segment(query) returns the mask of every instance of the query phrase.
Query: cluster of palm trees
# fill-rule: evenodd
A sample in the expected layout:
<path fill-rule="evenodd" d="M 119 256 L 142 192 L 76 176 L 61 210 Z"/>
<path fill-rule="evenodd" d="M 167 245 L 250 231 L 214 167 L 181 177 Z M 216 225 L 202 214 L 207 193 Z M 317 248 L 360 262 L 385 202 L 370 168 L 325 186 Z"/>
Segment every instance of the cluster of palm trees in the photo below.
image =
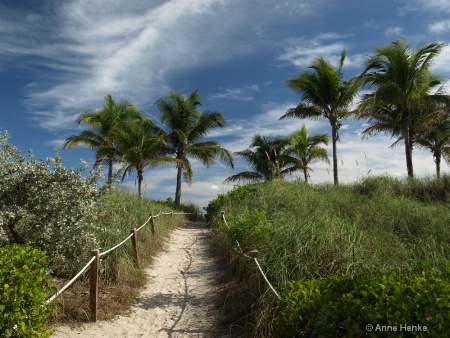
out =
<path fill-rule="evenodd" d="M 392 146 L 404 143 L 408 177 L 413 177 L 412 151 L 414 146 L 427 149 L 433 153 L 437 177 L 439 177 L 441 157 L 450 163 L 450 97 L 443 92 L 443 79 L 430 72 L 430 65 L 443 48 L 443 43 L 431 42 L 412 48 L 404 40 L 399 39 L 377 49 L 367 57 L 362 74 L 349 80 L 343 80 L 342 68 L 346 57 L 345 49 L 341 55 L 337 69 L 322 57 L 316 57 L 309 69 L 286 81 L 287 85 L 301 95 L 301 102 L 295 107 L 288 110 L 280 119 L 298 118 L 327 119 L 331 126 L 332 158 L 334 183 L 338 185 L 337 143 L 342 120 L 351 116 L 368 120 L 368 126 L 363 132 L 363 138 L 379 133 L 387 133 L 396 139 Z M 156 101 L 161 127 L 156 125 L 129 102 L 115 102 L 110 95 L 106 95 L 103 110 L 83 112 L 76 121 L 88 125 L 90 129 L 69 137 L 64 144 L 64 149 L 83 144 L 96 150 L 96 160 L 94 166 L 105 164 L 109 165 L 108 181 L 111 182 L 113 162 L 125 164 L 124 176 L 135 169 L 138 177 L 138 191 L 141 196 L 144 167 L 171 164 L 177 168 L 175 203 L 180 205 L 182 177 L 191 184 L 193 177 L 193 171 L 189 158 L 196 158 L 209 168 L 217 158 L 224 164 L 233 168 L 232 154 L 215 141 L 202 141 L 210 130 L 225 127 L 225 120 L 221 112 L 199 112 L 198 107 L 202 104 L 198 92 L 194 91 L 189 96 L 174 92 Z M 234 153 L 246 160 L 252 168 L 227 178 L 225 182 L 241 181 L 250 182 L 280 178 L 299 170 L 303 171 L 305 181 L 309 180 L 310 163 L 321 160 L 330 163 L 326 150 L 321 145 L 327 145 L 331 138 L 327 135 L 308 135 L 305 124 L 291 136 L 271 136 L 255 135 L 248 149 Z M 361 89 L 374 90 L 369 93 L 359 96 Z"/>
<path fill-rule="evenodd" d="M 248 182 L 267 181 L 278 178 L 282 178 L 286 175 L 301 170 L 304 175 L 305 182 L 307 182 L 311 169 L 310 164 L 319 161 L 324 161 L 330 163 L 328 158 L 326 149 L 320 146 L 321 144 L 328 145 L 329 141 L 329 134 L 315 135 L 308 135 L 306 127 L 303 123 L 301 128 L 289 136 L 263 136 L 258 134 L 254 136 L 250 147 L 242 151 L 236 152 L 235 155 L 242 157 L 251 165 L 252 169 L 228 177 L 224 182 Z"/>
<path fill-rule="evenodd" d="M 334 184 L 338 184 L 337 142 L 339 138 L 339 130 L 343 119 L 351 116 L 361 119 L 368 119 L 368 126 L 363 132 L 363 139 L 378 133 L 387 133 L 396 139 L 392 146 L 403 143 L 405 148 L 407 175 L 413 177 L 412 151 L 414 146 L 432 151 L 436 167 L 436 176 L 440 177 L 440 166 L 442 157 L 450 164 L 450 96 L 444 94 L 443 80 L 429 71 L 431 63 L 444 47 L 443 43 L 431 42 L 412 48 L 404 41 L 399 39 L 379 48 L 367 57 L 362 74 L 348 81 L 343 80 L 342 68 L 346 57 L 345 50 L 341 54 L 339 65 L 337 69 L 321 57 L 315 59 L 308 70 L 303 71 L 297 76 L 286 81 L 287 85 L 300 94 L 302 101 L 295 107 L 288 110 L 280 119 L 299 118 L 328 119 L 331 127 Z M 312 141 L 307 141 L 305 126 L 296 135 L 289 137 L 291 144 L 296 137 L 296 151 L 291 147 L 285 148 L 286 139 L 265 137 L 256 135 L 249 149 L 236 153 L 248 161 L 254 169 L 231 176 L 228 181 L 245 180 L 243 181 L 268 180 L 292 172 L 295 168 L 304 170 L 306 181 L 308 164 L 312 159 L 327 160 L 326 154 L 319 148 L 307 148 Z M 374 89 L 368 94 L 362 95 L 357 103 L 358 94 L 361 89 Z M 296 166 L 289 156 L 296 156 Z M 319 136 L 315 135 L 310 138 L 319 140 Z M 325 139 L 321 139 L 320 143 L 326 144 Z"/>
<path fill-rule="evenodd" d="M 103 164 L 108 164 L 108 180 L 110 184 L 113 176 L 113 163 L 117 162 L 125 165 L 122 181 L 130 171 L 136 171 L 138 180 L 138 193 L 142 197 L 142 190 L 143 172 L 146 167 L 170 164 L 177 168 L 177 181 L 175 199 L 175 204 L 180 206 L 182 176 L 191 184 L 193 177 L 193 171 L 188 156 L 199 160 L 208 167 L 213 164 L 216 158 L 226 165 L 233 167 L 233 160 L 230 152 L 214 141 L 201 141 L 211 130 L 225 127 L 225 120 L 222 114 L 218 112 L 202 112 L 198 110 L 201 102 L 198 92 L 194 91 L 188 96 L 174 92 L 156 101 L 156 105 L 160 112 L 159 119 L 162 126 L 157 126 L 150 118 L 146 117 L 130 101 L 115 102 L 110 94 L 105 96 L 103 108 L 99 110 L 85 112 L 79 115 L 77 122 L 87 125 L 90 129 L 83 131 L 78 135 L 73 135 L 67 138 L 63 147 L 67 149 L 80 145 L 85 145 L 95 150 L 96 160 L 93 167 Z"/>

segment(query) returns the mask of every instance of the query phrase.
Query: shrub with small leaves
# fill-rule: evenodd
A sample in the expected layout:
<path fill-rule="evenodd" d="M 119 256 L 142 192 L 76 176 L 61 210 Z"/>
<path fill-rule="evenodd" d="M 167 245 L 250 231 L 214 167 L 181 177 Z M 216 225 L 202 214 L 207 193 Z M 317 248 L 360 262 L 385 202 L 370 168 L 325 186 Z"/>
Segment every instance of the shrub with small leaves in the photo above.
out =
<path fill-rule="evenodd" d="M 47 259 L 45 253 L 37 249 L 24 245 L 13 244 L 0 248 L 0 337 L 49 337 L 51 333 L 45 327 L 46 320 L 48 315 L 54 308 L 51 304 L 43 306 L 49 294 L 52 290 L 50 277 L 46 274 L 47 264 Z"/>
<path fill-rule="evenodd" d="M 10 243 L 27 244 L 47 252 L 53 272 L 58 275 L 69 275 L 77 271 L 85 259 L 89 257 L 89 252 L 84 251 L 86 247 L 91 249 L 97 247 L 95 238 L 91 231 L 93 223 L 97 214 L 97 200 L 99 196 L 97 181 L 101 175 L 101 171 L 89 173 L 88 177 L 82 177 L 83 169 L 67 169 L 63 166 L 61 158 L 56 151 L 55 158 L 36 160 L 30 150 L 28 159 L 21 155 L 15 146 L 8 143 L 8 132 L 0 132 L 0 246 Z"/>
<path fill-rule="evenodd" d="M 266 220 L 266 211 L 263 209 L 247 209 L 247 208 L 237 215 L 229 215 L 229 219 L 228 221 L 229 227 L 226 231 L 231 238 L 240 242 L 249 249 L 256 248 L 253 246 L 258 246 L 263 245 L 265 240 L 269 238 L 274 229 L 272 225 Z"/>
<path fill-rule="evenodd" d="M 277 327 L 276 331 L 280 337 L 359 337 L 368 336 L 372 337 L 387 336 L 444 337 L 450 332 L 450 272 L 438 273 L 421 265 L 412 271 L 398 269 L 358 275 L 352 277 L 347 275 L 331 275 L 324 278 L 291 282 L 283 296 L 283 300 L 280 305 L 281 310 L 277 318 Z M 383 327 L 395 327 L 397 331 L 390 334 L 381 331 Z M 417 326 L 415 332 L 408 332 L 407 327 Z M 406 328 L 403 331 L 400 325 Z M 367 330 L 368 325 L 371 329 Z"/>

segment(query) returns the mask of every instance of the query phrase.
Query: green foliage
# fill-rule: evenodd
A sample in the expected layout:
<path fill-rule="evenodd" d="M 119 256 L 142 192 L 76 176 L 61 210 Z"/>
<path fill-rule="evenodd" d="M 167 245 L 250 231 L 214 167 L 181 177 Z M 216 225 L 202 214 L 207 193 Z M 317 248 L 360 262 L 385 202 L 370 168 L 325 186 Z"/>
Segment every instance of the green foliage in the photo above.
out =
<path fill-rule="evenodd" d="M 200 209 L 199 207 L 196 203 L 192 202 L 188 202 L 186 203 L 182 203 L 179 208 L 185 213 L 189 215 L 185 215 L 185 216 L 189 221 L 193 221 L 202 220 L 204 216 L 200 213 Z"/>
<path fill-rule="evenodd" d="M 173 208 L 174 208 L 175 205 L 173 199 L 170 197 L 168 197 L 165 202 L 168 207 Z"/>
<path fill-rule="evenodd" d="M 409 179 L 404 181 L 385 177 L 370 177 L 349 185 L 321 185 L 311 186 L 302 182 L 289 182 L 281 180 L 239 187 L 211 202 L 207 210 L 213 226 L 212 234 L 215 248 L 229 261 L 241 283 L 238 288 L 243 289 L 258 282 L 259 290 L 254 293 L 261 296 L 256 303 L 252 298 L 247 305 L 252 316 L 252 334 L 259 336 L 273 336 L 273 314 L 277 312 L 273 296 L 263 280 L 255 281 L 255 276 L 249 273 L 255 266 L 234 249 L 236 237 L 241 239 L 240 245 L 245 251 L 255 249 L 259 250 L 259 262 L 276 290 L 282 290 L 293 280 L 309 280 L 339 274 L 354 276 L 390 269 L 412 269 L 419 261 L 426 260 L 430 267 L 441 273 L 447 271 L 450 252 L 449 242 L 450 238 L 448 200 L 439 198 L 444 195 L 436 192 L 445 190 L 448 179 L 443 177 L 439 182 Z M 253 236 L 251 222 L 257 224 L 260 211 L 264 211 L 264 222 L 271 227 Z M 227 229 L 218 217 L 221 210 L 225 211 L 229 225 L 238 228 L 232 231 Z M 426 191 L 431 198 L 425 198 L 416 191 Z M 235 302 L 242 303 L 243 296 L 239 294 Z"/>
<path fill-rule="evenodd" d="M 45 161 L 35 159 L 30 150 L 29 161 L 22 156 L 15 146 L 8 143 L 8 136 L 7 132 L 1 132 L 0 138 L 0 246 L 10 243 L 18 243 L 31 245 L 47 252 L 54 273 L 60 275 L 67 275 L 77 271 L 82 263 L 90 255 L 85 251 L 86 247 L 93 248 L 97 246 L 95 237 L 91 233 L 93 222 L 97 213 L 96 202 L 100 194 L 96 184 L 101 173 L 90 172 L 87 178 L 82 177 L 83 170 L 66 169 L 63 165 L 61 157 L 56 153 L 55 158 L 49 158 Z"/>
<path fill-rule="evenodd" d="M 258 186 L 265 184 L 263 183 L 258 183 L 256 184 L 247 184 L 242 186 L 238 186 L 233 189 L 225 194 L 219 194 L 215 199 L 210 201 L 207 207 L 204 208 L 207 213 L 205 216 L 206 222 L 212 222 L 213 220 L 217 220 L 220 213 L 229 202 L 237 203 L 242 200 L 249 198 L 249 194 L 256 192 Z"/>
<path fill-rule="evenodd" d="M 413 178 L 409 178 L 405 180 L 388 176 L 370 176 L 359 180 L 353 183 L 351 187 L 352 191 L 358 194 L 370 197 L 380 196 L 393 197 L 398 197 L 402 196 L 406 198 L 423 202 L 433 202 L 450 203 L 450 175 L 445 174 L 438 178 L 425 178 L 421 179 Z"/>
<path fill-rule="evenodd" d="M 261 245 L 264 238 L 268 238 L 272 232 L 273 228 L 266 218 L 266 211 L 263 209 L 244 209 L 244 211 L 237 215 L 230 215 L 228 221 L 229 227 L 225 230 L 231 238 L 240 242 L 244 243 L 244 245 L 251 249 L 254 249 L 253 245 Z"/>
<path fill-rule="evenodd" d="M 0 248 L 0 337 L 46 337 L 50 336 L 51 332 L 46 330 L 45 325 L 48 314 L 53 311 L 53 305 L 43 306 L 49 292 L 52 291 L 50 277 L 46 274 L 47 264 L 47 259 L 45 253 L 37 249 L 23 245 L 13 244 Z"/>
<path fill-rule="evenodd" d="M 277 319 L 277 327 L 275 331 L 279 337 L 356 337 L 369 336 L 378 337 L 386 333 L 381 331 L 383 326 L 388 330 L 387 326 L 395 327 L 391 333 L 395 337 L 402 335 L 407 336 L 412 333 L 399 325 L 427 327 L 425 332 L 415 329 L 414 335 L 418 337 L 428 336 L 441 337 L 450 331 L 450 273 L 441 274 L 426 269 L 418 268 L 412 271 L 401 269 L 383 271 L 376 273 L 359 275 L 354 277 L 343 275 L 332 275 L 325 278 L 291 282 L 284 293 Z M 365 328 L 368 324 L 372 325 L 372 331 Z"/>

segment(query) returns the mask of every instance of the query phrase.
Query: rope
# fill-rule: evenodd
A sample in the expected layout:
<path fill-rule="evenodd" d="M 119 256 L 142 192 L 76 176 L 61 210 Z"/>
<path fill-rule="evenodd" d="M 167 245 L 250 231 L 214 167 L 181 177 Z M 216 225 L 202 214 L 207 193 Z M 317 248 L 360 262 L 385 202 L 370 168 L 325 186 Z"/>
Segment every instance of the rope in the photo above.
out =
<path fill-rule="evenodd" d="M 120 243 L 106 251 L 99 254 L 100 258 L 101 257 L 114 250 L 123 244 L 134 235 L 132 234 L 129 235 L 129 236 Z"/>
<path fill-rule="evenodd" d="M 152 218 L 153 217 L 155 217 L 151 215 L 143 225 L 137 229 L 136 230 L 136 231 L 140 231 Z"/>
<path fill-rule="evenodd" d="M 261 267 L 256 257 L 253 257 L 253 258 L 263 277 L 266 282 L 271 290 L 272 290 L 276 297 L 280 300 L 281 300 L 281 298 L 279 294 L 276 291 L 268 280 Z"/>
<path fill-rule="evenodd" d="M 90 265 L 93 261 L 94 261 L 95 257 L 92 257 L 90 261 L 77 273 L 77 275 L 62 288 L 55 294 L 46 301 L 42 306 L 48 305 L 51 302 L 57 297 L 61 294 L 79 278 L 79 277 Z M 134 235 L 132 234 L 131 234 L 121 242 L 115 246 L 99 254 L 99 258 L 109 253 L 117 248 L 123 244 Z M 153 218 L 159 217 L 161 214 L 166 215 L 170 214 L 174 214 L 173 211 L 169 213 L 167 213 L 160 211 L 161 212 L 157 215 L 151 215 L 144 224 L 141 225 L 136 231 L 140 230 Z M 174 213 L 177 214 L 189 214 L 187 213 L 182 212 L 180 213 Z M 193 214 L 195 213 L 190 213 Z"/>
<path fill-rule="evenodd" d="M 80 270 L 77 275 L 55 294 L 46 301 L 42 306 L 47 305 L 51 302 L 58 296 L 62 293 L 77 280 L 80 275 L 87 269 L 96 258 L 94 255 L 89 262 Z"/>
<path fill-rule="evenodd" d="M 268 285 L 269 287 L 278 299 L 281 300 L 280 296 L 273 287 L 269 281 L 267 277 L 263 271 L 256 257 L 254 256 L 252 257 L 245 253 L 243 251 L 238 240 L 237 239 L 235 240 L 240 251 L 244 256 L 248 258 L 252 258 L 256 264 L 261 274 Z M 226 220 L 225 216 L 225 212 L 222 212 L 222 219 L 227 227 L 228 228 L 230 228 Z M 256 254 L 254 253 L 258 253 L 256 250 L 251 252 L 251 253 Z"/>

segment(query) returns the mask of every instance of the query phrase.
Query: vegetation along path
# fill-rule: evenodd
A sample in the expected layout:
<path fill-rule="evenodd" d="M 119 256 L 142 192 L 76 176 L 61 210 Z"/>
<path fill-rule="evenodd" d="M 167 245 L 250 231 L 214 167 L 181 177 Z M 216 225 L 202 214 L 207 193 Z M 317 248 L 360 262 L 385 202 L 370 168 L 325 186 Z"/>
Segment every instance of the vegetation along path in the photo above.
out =
<path fill-rule="evenodd" d="M 70 327 L 66 326 L 55 329 L 53 337 L 221 337 L 219 319 L 221 310 L 218 306 L 219 285 L 218 281 L 222 279 L 223 270 L 210 251 L 208 242 L 209 236 L 209 230 L 203 222 L 195 222 L 176 229 L 172 234 L 167 244 L 166 250 L 158 255 L 151 266 L 147 269 L 148 281 L 132 308 L 131 314 L 119 316 L 113 320 L 109 321 L 85 324 L 80 327 Z"/>

